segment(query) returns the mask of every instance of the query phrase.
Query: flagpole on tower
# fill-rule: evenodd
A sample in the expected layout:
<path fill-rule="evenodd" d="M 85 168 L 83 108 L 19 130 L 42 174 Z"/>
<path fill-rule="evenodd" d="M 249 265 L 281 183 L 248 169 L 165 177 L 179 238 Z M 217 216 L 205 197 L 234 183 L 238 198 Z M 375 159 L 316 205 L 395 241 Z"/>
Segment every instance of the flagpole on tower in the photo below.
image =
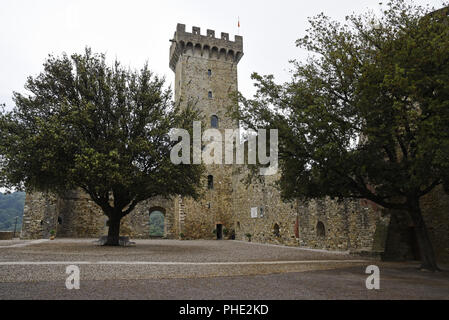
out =
<path fill-rule="evenodd" d="M 238 16 L 238 35 L 240 35 L 240 19 Z"/>

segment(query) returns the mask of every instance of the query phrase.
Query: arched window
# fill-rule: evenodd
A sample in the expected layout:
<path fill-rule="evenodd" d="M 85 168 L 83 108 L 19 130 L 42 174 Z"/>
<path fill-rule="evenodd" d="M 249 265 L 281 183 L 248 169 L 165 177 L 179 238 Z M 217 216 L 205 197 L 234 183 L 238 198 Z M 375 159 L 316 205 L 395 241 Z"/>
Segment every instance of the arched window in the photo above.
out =
<path fill-rule="evenodd" d="M 212 75 L 212 70 L 210 69 L 208 69 L 208 76 L 211 77 Z"/>
<path fill-rule="evenodd" d="M 219 124 L 219 120 L 218 116 L 214 115 L 212 116 L 211 117 L 211 127 L 214 128 L 218 128 Z"/>
<path fill-rule="evenodd" d="M 212 91 L 209 91 L 208 94 L 208 98 L 211 99 L 213 98 Z"/>
<path fill-rule="evenodd" d="M 280 228 L 278 224 L 276 223 L 273 228 L 273 232 L 274 236 L 279 237 L 280 237 Z"/>
<path fill-rule="evenodd" d="M 326 233 L 324 224 L 323 224 L 320 220 L 317 224 L 316 228 L 317 236 L 323 238 L 325 237 L 325 233 Z"/>
<path fill-rule="evenodd" d="M 208 178 L 208 189 L 210 190 L 214 189 L 214 177 L 211 175 L 209 175 Z"/>

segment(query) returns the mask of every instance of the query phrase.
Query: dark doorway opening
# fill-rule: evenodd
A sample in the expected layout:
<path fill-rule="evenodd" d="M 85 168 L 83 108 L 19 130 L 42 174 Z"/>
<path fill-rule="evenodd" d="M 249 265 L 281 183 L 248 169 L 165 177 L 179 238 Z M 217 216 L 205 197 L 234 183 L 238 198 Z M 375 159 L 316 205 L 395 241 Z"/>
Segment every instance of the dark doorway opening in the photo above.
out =
<path fill-rule="evenodd" d="M 317 234 L 318 237 L 320 238 L 324 238 L 326 234 L 325 226 L 324 226 L 323 222 L 319 221 L 317 224 L 316 230 Z"/>
<path fill-rule="evenodd" d="M 276 223 L 273 228 L 273 233 L 275 237 L 280 237 L 280 228 L 278 224 Z"/>
<path fill-rule="evenodd" d="M 214 188 L 214 177 L 211 175 L 209 175 L 208 178 L 208 188 L 209 190 L 213 190 Z"/>
<path fill-rule="evenodd" d="M 294 228 L 295 237 L 298 238 L 299 238 L 299 219 L 297 216 Z"/>
<path fill-rule="evenodd" d="M 217 229 L 217 240 L 223 240 L 223 225 L 221 224 L 217 224 L 216 231 Z"/>

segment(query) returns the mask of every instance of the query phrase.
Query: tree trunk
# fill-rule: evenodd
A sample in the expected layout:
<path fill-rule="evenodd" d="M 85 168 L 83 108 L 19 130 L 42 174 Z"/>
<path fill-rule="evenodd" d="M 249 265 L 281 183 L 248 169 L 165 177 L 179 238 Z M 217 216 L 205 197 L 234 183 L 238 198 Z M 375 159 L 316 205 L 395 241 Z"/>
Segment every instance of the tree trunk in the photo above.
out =
<path fill-rule="evenodd" d="M 433 271 L 440 271 L 437 265 L 434 251 L 433 246 L 430 240 L 424 220 L 422 216 L 419 199 L 415 199 L 417 198 L 408 200 L 409 212 L 412 220 L 414 224 L 414 228 L 418 244 L 422 262 L 421 269 Z"/>
<path fill-rule="evenodd" d="M 109 218 L 109 222 L 108 237 L 107 241 L 104 246 L 118 246 L 120 245 L 119 241 L 120 235 L 120 225 L 121 219 L 119 218 Z"/>

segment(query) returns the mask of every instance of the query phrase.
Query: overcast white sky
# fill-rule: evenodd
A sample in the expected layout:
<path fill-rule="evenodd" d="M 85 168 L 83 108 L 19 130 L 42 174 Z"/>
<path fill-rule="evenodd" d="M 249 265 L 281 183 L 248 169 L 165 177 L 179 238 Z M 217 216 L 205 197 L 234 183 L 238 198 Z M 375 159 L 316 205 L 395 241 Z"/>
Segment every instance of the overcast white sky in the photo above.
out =
<path fill-rule="evenodd" d="M 345 16 L 354 12 L 361 13 L 369 8 L 378 11 L 378 0 L 282 0 L 274 1 L 258 0 L 194 1 L 172 0 L 168 1 L 132 0 L 113 1 L 109 0 L 0 0 L 0 103 L 6 103 L 9 108 L 13 103 L 11 99 L 12 91 L 23 92 L 23 86 L 27 76 L 38 74 L 42 69 L 42 64 L 49 53 L 59 54 L 63 52 L 71 53 L 83 51 L 85 46 L 90 46 L 95 52 L 105 52 L 110 60 L 116 58 L 121 62 L 134 68 L 140 68 L 147 60 L 151 69 L 157 73 L 166 76 L 168 83 L 172 84 L 174 78 L 168 64 L 169 41 L 173 36 L 177 23 L 185 23 L 189 32 L 193 25 L 200 27 L 203 35 L 207 29 L 215 29 L 217 36 L 222 32 L 228 32 L 232 40 L 238 31 L 237 22 L 239 16 L 241 24 L 240 33 L 244 38 L 244 47 L 245 55 L 239 65 L 239 88 L 246 96 L 253 93 L 250 74 L 255 71 L 264 74 L 274 74 L 279 81 L 288 80 L 289 60 L 301 58 L 305 56 L 294 44 L 295 40 L 304 35 L 305 30 L 308 26 L 306 18 L 323 12 L 336 19 L 343 20 Z M 414 0 L 415 3 L 440 7 L 442 0 Z"/>

